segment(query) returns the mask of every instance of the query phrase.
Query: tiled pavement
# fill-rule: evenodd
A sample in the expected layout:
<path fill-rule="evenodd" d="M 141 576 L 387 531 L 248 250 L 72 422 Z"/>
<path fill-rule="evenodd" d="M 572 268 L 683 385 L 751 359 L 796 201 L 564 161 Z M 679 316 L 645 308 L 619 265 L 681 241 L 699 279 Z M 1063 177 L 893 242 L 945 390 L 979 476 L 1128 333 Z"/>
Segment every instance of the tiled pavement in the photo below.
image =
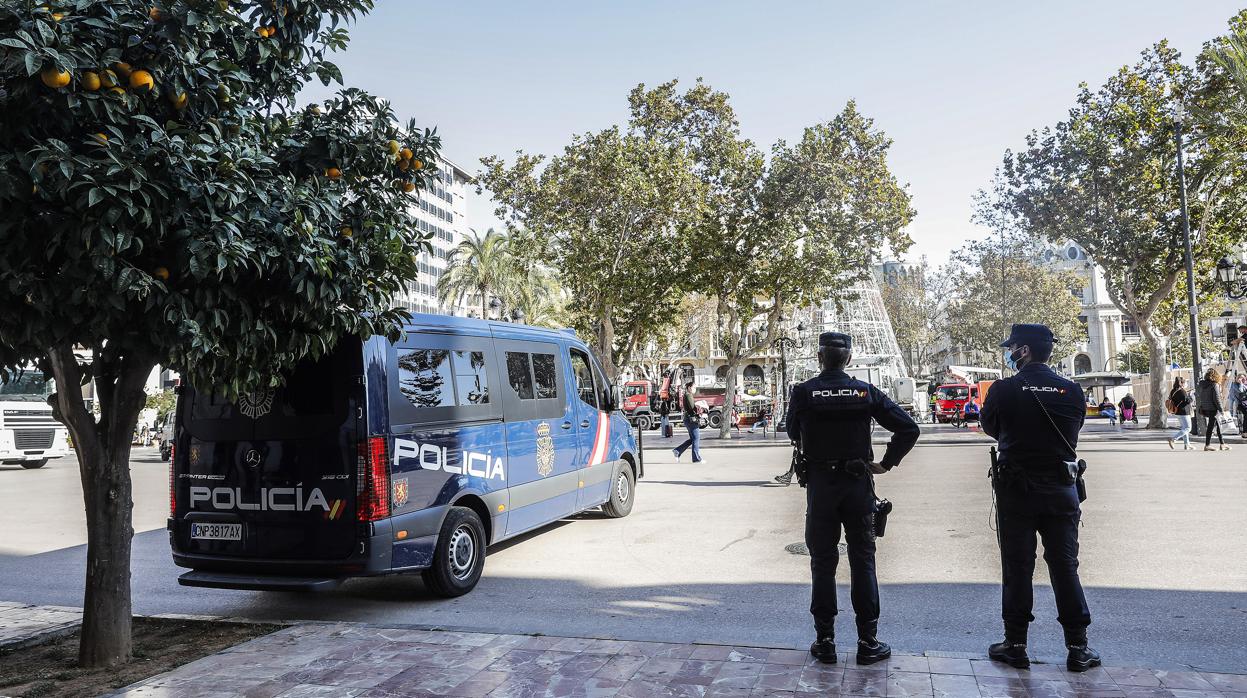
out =
<path fill-rule="evenodd" d="M 289 627 L 124 689 L 115 695 L 191 698 L 225 696 L 355 696 L 385 698 L 401 696 L 635 698 L 658 696 L 692 697 L 797 696 L 961 696 L 1046 698 L 1083 697 L 1181 697 L 1232 696 L 1247 698 L 1247 676 L 1123 667 L 1099 668 L 1083 674 L 1070 674 L 1060 666 L 1038 664 L 1027 670 L 1017 670 L 982 659 L 906 655 L 872 666 L 856 666 L 846 654 L 834 666 L 815 664 L 803 650 L 489 634 L 343 624 L 305 624 Z"/>
<path fill-rule="evenodd" d="M 21 603 L 0 601 L 0 648 L 18 647 L 38 642 L 51 636 L 72 632 L 81 622 L 82 610 L 78 608 L 47 606 L 35 606 Z"/>

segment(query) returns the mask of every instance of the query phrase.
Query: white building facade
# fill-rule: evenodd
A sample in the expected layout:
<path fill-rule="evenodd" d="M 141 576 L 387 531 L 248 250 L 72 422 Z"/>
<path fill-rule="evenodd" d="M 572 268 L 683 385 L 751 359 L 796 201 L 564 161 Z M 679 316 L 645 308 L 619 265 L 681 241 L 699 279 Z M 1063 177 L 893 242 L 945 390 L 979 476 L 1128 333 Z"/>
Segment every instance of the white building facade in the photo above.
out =
<path fill-rule="evenodd" d="M 1103 270 L 1089 259 L 1083 249 L 1073 242 L 1047 249 L 1044 253 L 1045 260 L 1055 268 L 1075 274 L 1082 280 L 1082 286 L 1075 294 L 1082 306 L 1079 318 L 1086 328 L 1087 338 L 1076 345 L 1074 353 L 1061 362 L 1059 369 L 1067 375 L 1074 376 L 1086 373 L 1111 371 L 1138 372 L 1138 368 L 1122 365 L 1118 358 L 1120 352 L 1142 340 L 1137 326 L 1118 309 L 1109 296 Z"/>
<path fill-rule="evenodd" d="M 468 173 L 450 161 L 441 159 L 439 176 L 433 185 L 419 192 L 419 202 L 415 212 L 421 232 L 428 235 L 432 249 L 419 255 L 417 277 L 408 282 L 406 293 L 396 299 L 401 307 L 413 312 L 467 315 L 463 305 L 443 306 L 437 298 L 437 284 L 445 271 L 453 250 L 465 237 L 469 230 L 467 212 L 467 186 L 474 181 Z"/>

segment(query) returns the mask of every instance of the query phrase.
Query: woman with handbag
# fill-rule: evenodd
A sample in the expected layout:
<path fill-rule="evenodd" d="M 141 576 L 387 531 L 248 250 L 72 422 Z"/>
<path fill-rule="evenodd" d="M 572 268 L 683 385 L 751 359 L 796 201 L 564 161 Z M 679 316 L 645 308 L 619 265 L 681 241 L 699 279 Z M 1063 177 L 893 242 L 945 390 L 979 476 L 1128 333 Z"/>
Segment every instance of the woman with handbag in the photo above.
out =
<path fill-rule="evenodd" d="M 1177 376 L 1174 381 L 1173 386 L 1166 402 L 1167 409 L 1178 418 L 1179 431 L 1167 439 L 1170 448 L 1175 449 L 1174 440 L 1182 439 L 1183 444 L 1183 450 L 1191 450 L 1190 435 L 1192 423 L 1191 418 L 1191 407 L 1192 399 L 1190 394 L 1185 387 L 1185 379 L 1181 376 Z"/>
<path fill-rule="evenodd" d="M 1225 451 L 1231 450 L 1229 446 L 1225 445 L 1222 435 L 1218 418 L 1219 413 L 1224 409 L 1221 397 L 1220 385 L 1223 379 L 1222 373 L 1215 369 L 1209 369 L 1205 374 L 1204 379 L 1200 381 L 1198 388 L 1198 399 L 1197 403 L 1200 415 L 1206 418 L 1207 424 L 1205 436 L 1205 451 L 1216 451 L 1211 445 L 1212 432 L 1215 428 L 1219 444 L 1219 449 Z"/>

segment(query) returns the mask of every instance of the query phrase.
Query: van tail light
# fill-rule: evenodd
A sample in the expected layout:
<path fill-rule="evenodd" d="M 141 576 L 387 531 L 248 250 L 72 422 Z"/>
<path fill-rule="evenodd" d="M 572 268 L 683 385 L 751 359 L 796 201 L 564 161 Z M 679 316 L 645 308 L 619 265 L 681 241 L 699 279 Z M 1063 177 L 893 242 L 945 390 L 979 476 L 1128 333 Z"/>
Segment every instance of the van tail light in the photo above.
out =
<path fill-rule="evenodd" d="M 174 441 L 170 446 L 169 475 L 169 495 L 170 517 L 176 519 L 175 477 L 174 479 L 174 467 L 176 455 L 176 444 Z"/>
<path fill-rule="evenodd" d="M 390 513 L 390 504 L 389 495 L 390 489 L 389 466 L 386 451 L 386 438 L 382 436 L 372 436 L 359 444 L 357 463 L 357 520 L 364 522 L 374 521 L 388 517 Z"/>

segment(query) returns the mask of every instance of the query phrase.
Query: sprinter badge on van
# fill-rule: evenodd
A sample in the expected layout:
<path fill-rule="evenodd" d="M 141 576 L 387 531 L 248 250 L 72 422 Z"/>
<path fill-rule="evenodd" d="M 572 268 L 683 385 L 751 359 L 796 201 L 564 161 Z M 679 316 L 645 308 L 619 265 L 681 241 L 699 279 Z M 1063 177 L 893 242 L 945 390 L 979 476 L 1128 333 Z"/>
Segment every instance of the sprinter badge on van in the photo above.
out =
<path fill-rule="evenodd" d="M 267 414 L 271 411 L 274 395 L 274 390 L 270 388 L 245 394 L 240 397 L 237 404 L 239 411 L 244 415 L 252 419 L 257 419 Z"/>
<path fill-rule="evenodd" d="M 547 422 L 541 422 L 537 428 L 536 451 L 537 473 L 543 478 L 548 476 L 554 471 L 555 449 L 551 436 L 551 428 Z"/>

